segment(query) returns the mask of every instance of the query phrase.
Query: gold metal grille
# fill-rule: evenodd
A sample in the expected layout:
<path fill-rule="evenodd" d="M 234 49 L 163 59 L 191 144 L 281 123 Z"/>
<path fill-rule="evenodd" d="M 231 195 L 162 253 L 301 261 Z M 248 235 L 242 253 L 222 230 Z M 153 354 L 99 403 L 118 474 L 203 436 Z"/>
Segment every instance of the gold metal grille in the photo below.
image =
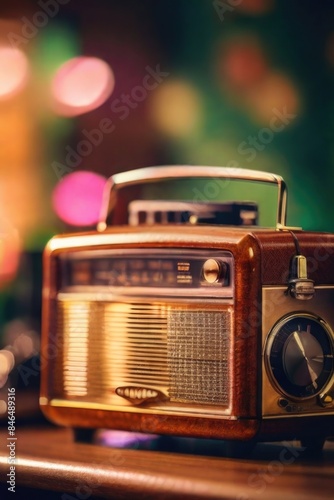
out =
<path fill-rule="evenodd" d="M 57 325 L 57 335 L 62 338 L 63 352 L 58 368 L 63 387 L 61 392 L 66 399 L 74 399 L 125 406 L 132 404 L 114 392 L 120 387 L 132 387 L 153 389 L 164 395 L 170 403 L 195 403 L 227 406 L 229 402 L 229 371 L 231 324 L 231 313 L 229 309 L 218 310 L 213 307 L 200 310 L 201 304 L 188 304 L 183 307 L 172 302 L 116 302 L 81 300 L 64 295 L 58 302 Z"/>
<path fill-rule="evenodd" d="M 169 393 L 172 400 L 183 402 L 190 402 L 206 404 L 228 404 L 229 372 L 228 368 L 229 352 L 229 339 L 231 332 L 230 314 L 226 311 L 207 311 L 171 310 L 168 316 L 168 359 L 170 378 L 170 386 Z"/>

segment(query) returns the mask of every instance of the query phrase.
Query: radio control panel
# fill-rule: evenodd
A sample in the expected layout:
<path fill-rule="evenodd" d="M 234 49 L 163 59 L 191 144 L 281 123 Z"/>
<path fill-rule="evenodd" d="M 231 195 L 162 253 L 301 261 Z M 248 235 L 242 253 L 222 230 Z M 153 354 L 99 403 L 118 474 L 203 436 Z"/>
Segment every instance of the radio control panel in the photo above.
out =
<path fill-rule="evenodd" d="M 334 316 L 331 305 L 334 299 L 334 287 L 316 287 L 314 299 L 307 301 L 307 309 L 296 309 L 296 304 L 294 299 L 284 294 L 285 290 L 281 287 L 268 287 L 263 290 L 263 412 L 265 417 L 276 416 L 298 415 L 325 412 L 334 412 L 334 369 L 334 338 L 332 329 L 330 325 L 334 325 Z"/>
<path fill-rule="evenodd" d="M 171 250 L 155 251 L 144 251 L 139 250 L 120 253 L 116 250 L 108 252 L 79 252 L 74 254 L 68 253 L 60 257 L 61 277 L 60 287 L 62 291 L 85 287 L 91 288 L 98 287 L 126 287 L 191 289 L 206 293 L 213 288 L 215 294 L 233 297 L 233 258 L 229 252 L 206 252 L 198 251 L 193 253 L 189 252 L 185 255 L 180 251 Z"/>

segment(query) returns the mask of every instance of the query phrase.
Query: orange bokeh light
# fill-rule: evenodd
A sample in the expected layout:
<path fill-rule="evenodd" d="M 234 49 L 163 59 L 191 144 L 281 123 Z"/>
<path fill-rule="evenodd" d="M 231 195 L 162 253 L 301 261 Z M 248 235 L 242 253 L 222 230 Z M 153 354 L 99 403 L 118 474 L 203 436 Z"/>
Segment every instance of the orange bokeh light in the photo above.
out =
<path fill-rule="evenodd" d="M 273 110 L 277 108 L 280 112 L 284 109 L 290 114 L 297 115 L 300 110 L 300 97 L 297 89 L 288 76 L 277 72 L 272 72 L 267 75 L 260 84 L 250 90 L 246 99 L 246 104 L 253 118 L 261 124 L 266 124 L 273 115 Z"/>
<path fill-rule="evenodd" d="M 288 76 L 280 72 L 274 71 L 270 66 L 259 41 L 255 36 L 244 34 L 221 45 L 217 63 L 219 82 L 223 92 L 232 102 L 241 107 L 250 115 L 253 120 L 261 124 L 267 124 L 273 115 L 273 109 L 286 110 L 291 114 L 296 115 L 300 109 L 300 96 L 297 88 Z"/>
<path fill-rule="evenodd" d="M 243 0 L 238 4 L 237 8 L 238 10 L 243 12 L 247 14 L 252 14 L 256 15 L 265 13 L 269 11 L 273 8 L 274 4 L 273 0 Z"/>
<path fill-rule="evenodd" d="M 21 243 L 18 232 L 4 217 L 0 217 L 0 288 L 15 278 L 19 265 L 21 253 Z"/>
<path fill-rule="evenodd" d="M 257 83 L 264 77 L 268 69 L 267 63 L 260 45 L 256 38 L 246 35 L 230 41 L 221 47 L 218 62 L 218 74 L 221 84 L 229 89 L 236 92 L 244 90 Z"/>
<path fill-rule="evenodd" d="M 29 65 L 27 57 L 20 49 L 3 46 L 0 49 L 0 100 L 8 99 L 22 90 L 28 81 L 29 71 Z"/>
<path fill-rule="evenodd" d="M 81 56 L 74 58 L 66 62 L 59 68 L 54 77 L 52 84 L 52 93 L 54 100 L 54 105 L 55 111 L 59 114 L 67 116 L 74 116 L 79 115 L 97 108 L 105 102 L 111 94 L 114 88 L 115 82 L 114 74 L 110 66 L 104 61 L 98 58 Z"/>

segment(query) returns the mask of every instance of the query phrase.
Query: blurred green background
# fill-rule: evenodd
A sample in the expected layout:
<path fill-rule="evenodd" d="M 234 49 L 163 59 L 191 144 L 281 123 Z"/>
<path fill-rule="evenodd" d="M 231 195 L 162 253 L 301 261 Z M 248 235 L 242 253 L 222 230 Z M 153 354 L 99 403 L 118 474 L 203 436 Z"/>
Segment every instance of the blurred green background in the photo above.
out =
<path fill-rule="evenodd" d="M 3 193 L 3 215 L 19 232 L 23 250 L 41 250 L 51 234 L 76 229 L 57 216 L 51 202 L 53 190 L 63 177 L 77 170 L 92 171 L 106 177 L 116 172 L 149 165 L 168 164 L 220 165 L 269 171 L 282 175 L 289 186 L 288 223 L 308 229 L 333 231 L 333 131 L 334 7 L 331 1 L 245 0 L 172 0 L 165 2 L 155 0 L 91 1 L 16 1 L 0 7 L 0 41 L 24 52 L 29 64 L 29 76 L 25 87 L 13 96 L 3 97 L 0 102 L 0 125 L 4 147 L 0 157 L 0 188 Z M 52 91 L 55 77 L 61 65 L 75 56 L 99 57 L 109 65 L 114 75 L 115 85 L 111 94 L 94 108 L 71 115 L 54 106 Z M 261 223 L 267 224 L 267 210 L 276 200 L 271 191 L 264 196 L 255 187 L 239 186 L 233 191 L 221 190 L 208 196 L 212 199 L 261 199 Z M 103 119 L 112 121 L 114 129 L 87 153 L 69 157 L 69 151 L 78 153 L 86 132 L 98 129 Z M 197 182 L 186 189 L 172 188 L 165 195 L 185 197 L 195 189 L 204 190 L 203 183 Z"/>

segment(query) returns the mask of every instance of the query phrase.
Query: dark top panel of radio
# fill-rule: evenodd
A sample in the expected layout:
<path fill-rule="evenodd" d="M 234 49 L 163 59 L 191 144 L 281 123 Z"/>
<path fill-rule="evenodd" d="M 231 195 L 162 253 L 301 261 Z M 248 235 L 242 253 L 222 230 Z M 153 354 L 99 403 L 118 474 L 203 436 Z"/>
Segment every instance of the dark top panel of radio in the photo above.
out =
<path fill-rule="evenodd" d="M 223 202 L 217 203 L 168 200 L 134 200 L 129 205 L 129 224 L 135 226 L 142 224 L 198 224 L 219 225 L 242 226 L 254 226 L 258 224 L 258 207 L 256 203 L 249 201 L 241 202 L 237 201 L 233 202 Z"/>

